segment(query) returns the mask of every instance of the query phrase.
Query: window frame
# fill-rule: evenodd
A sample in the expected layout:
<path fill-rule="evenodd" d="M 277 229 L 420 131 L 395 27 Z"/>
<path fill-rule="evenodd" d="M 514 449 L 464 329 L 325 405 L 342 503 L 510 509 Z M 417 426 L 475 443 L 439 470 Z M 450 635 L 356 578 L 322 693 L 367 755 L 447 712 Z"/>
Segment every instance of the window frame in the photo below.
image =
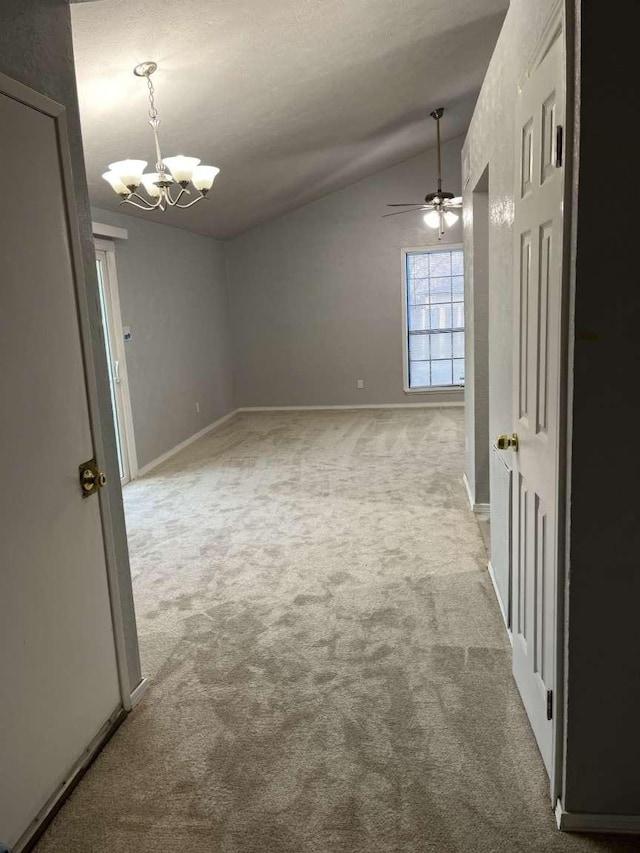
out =
<path fill-rule="evenodd" d="M 407 255 L 415 253 L 425 253 L 441 251 L 464 251 L 464 243 L 445 243 L 441 243 L 412 247 L 402 247 L 401 253 L 402 318 L 403 366 L 403 389 L 405 394 L 421 394 L 426 395 L 434 393 L 441 394 L 453 394 L 458 395 L 465 390 L 463 385 L 426 386 L 418 388 L 409 388 L 409 345 L 407 267 Z M 466 285 L 465 293 L 464 306 L 466 299 Z"/>

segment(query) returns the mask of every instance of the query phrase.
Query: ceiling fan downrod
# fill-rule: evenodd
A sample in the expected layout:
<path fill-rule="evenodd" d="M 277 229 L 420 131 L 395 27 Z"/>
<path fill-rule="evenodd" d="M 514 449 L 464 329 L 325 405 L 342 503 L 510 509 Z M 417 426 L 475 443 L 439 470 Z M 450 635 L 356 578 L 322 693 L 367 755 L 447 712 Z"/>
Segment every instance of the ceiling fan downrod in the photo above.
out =
<path fill-rule="evenodd" d="M 439 194 L 442 192 L 441 159 L 441 145 L 440 124 L 440 120 L 442 117 L 444 112 L 444 108 L 438 108 L 430 112 L 430 116 L 436 121 L 437 145 L 437 170 L 438 174 L 437 185 L 437 190 Z"/>

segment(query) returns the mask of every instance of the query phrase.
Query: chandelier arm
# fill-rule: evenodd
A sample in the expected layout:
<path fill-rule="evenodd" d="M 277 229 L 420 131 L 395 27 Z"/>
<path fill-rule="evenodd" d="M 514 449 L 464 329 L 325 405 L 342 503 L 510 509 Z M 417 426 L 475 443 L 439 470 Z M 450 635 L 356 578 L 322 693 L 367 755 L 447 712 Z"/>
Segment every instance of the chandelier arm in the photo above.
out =
<path fill-rule="evenodd" d="M 150 202 L 146 197 L 142 196 L 135 190 L 128 198 L 135 198 L 144 203 L 152 207 L 157 206 L 157 202 Z"/>
<path fill-rule="evenodd" d="M 137 208 L 148 212 L 148 211 L 152 210 L 157 208 L 156 207 L 146 206 L 138 203 L 129 199 L 124 199 L 120 204 L 120 206 L 127 204 L 131 205 Z"/>
<path fill-rule="evenodd" d="M 122 200 L 120 204 L 130 204 L 142 210 L 148 211 L 156 209 L 161 206 L 161 199 L 160 197 L 156 203 L 152 204 L 144 198 L 134 191 L 128 198 Z M 135 196 L 142 204 L 132 200 Z"/>
<path fill-rule="evenodd" d="M 181 205 L 176 202 L 175 206 L 181 209 L 186 209 L 196 204 L 201 200 L 205 198 L 205 194 L 200 194 L 195 198 L 186 204 Z"/>
<path fill-rule="evenodd" d="M 167 187 L 166 190 L 167 202 L 169 206 L 176 206 L 182 195 L 186 194 L 190 194 L 189 191 L 181 187 L 179 192 L 176 198 L 174 200 L 170 191 L 172 187 Z"/>

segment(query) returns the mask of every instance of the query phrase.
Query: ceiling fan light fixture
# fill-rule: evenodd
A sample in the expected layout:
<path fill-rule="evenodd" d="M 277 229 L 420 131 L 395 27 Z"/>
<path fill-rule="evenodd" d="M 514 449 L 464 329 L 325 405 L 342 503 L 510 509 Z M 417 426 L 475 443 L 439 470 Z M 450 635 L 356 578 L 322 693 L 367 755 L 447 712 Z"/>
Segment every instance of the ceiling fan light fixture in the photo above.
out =
<path fill-rule="evenodd" d="M 444 112 L 444 108 L 439 108 L 429 113 L 436 122 L 437 154 L 437 191 L 427 194 L 423 203 L 406 204 L 390 204 L 389 207 L 398 207 L 407 209 L 385 214 L 386 217 L 419 211 L 429 211 L 423 215 L 423 220 L 426 225 L 439 231 L 438 238 L 440 241 L 444 234 L 445 226 L 453 226 L 459 219 L 459 215 L 453 212 L 451 208 L 462 208 L 462 198 L 442 189 L 442 166 L 440 122 Z"/>
<path fill-rule="evenodd" d="M 202 166 L 199 158 L 179 155 L 163 159 L 160 147 L 159 132 L 160 121 L 154 99 L 154 88 L 150 77 L 157 69 L 157 63 L 149 61 L 138 65 L 133 69 L 136 76 L 146 78 L 149 91 L 149 101 L 148 122 L 154 134 L 156 160 L 154 172 L 144 173 L 148 162 L 140 160 L 123 160 L 111 164 L 108 171 L 102 176 L 122 199 L 121 204 L 129 204 L 146 211 L 158 209 L 164 211 L 169 207 L 188 208 L 205 198 L 212 185 L 214 180 L 220 169 L 212 166 Z M 190 182 L 198 194 L 187 203 L 179 203 L 183 196 L 192 193 L 188 188 Z M 142 185 L 146 194 L 140 194 L 137 190 Z"/>

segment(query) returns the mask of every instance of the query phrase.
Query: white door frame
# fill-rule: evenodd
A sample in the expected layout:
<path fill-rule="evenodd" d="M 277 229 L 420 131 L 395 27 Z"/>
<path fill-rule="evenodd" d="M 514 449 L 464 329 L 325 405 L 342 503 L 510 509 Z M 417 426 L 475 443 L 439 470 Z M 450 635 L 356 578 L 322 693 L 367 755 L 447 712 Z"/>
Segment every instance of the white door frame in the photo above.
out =
<path fill-rule="evenodd" d="M 113 333 L 114 354 L 119 366 L 118 393 L 120 407 L 115 416 L 121 416 L 125 439 L 122 451 L 126 456 L 128 479 L 132 481 L 138 477 L 138 465 L 126 357 L 126 350 L 121 315 L 116 263 L 116 247 L 112 241 L 98 238 L 94 238 L 95 251 L 104 253 L 106 266 L 104 283 L 107 291 L 107 310 L 109 315 L 107 321 Z M 109 371 L 113 367 L 108 365 Z"/>
<path fill-rule="evenodd" d="M 105 459 L 106 453 L 99 405 L 100 391 L 96 377 L 96 367 L 92 347 L 90 314 L 88 304 L 87 288 L 72 173 L 69 138 L 65 107 L 53 100 L 5 75 L 0 72 L 0 92 L 54 119 L 59 142 L 60 162 L 65 205 L 68 211 L 68 229 L 81 344 L 83 356 L 90 425 L 95 456 L 99 463 Z M 122 707 L 126 712 L 132 708 L 124 626 L 121 606 L 112 515 L 106 489 L 120 488 L 120 484 L 109 482 L 99 493 L 99 499 L 116 658 Z"/>

